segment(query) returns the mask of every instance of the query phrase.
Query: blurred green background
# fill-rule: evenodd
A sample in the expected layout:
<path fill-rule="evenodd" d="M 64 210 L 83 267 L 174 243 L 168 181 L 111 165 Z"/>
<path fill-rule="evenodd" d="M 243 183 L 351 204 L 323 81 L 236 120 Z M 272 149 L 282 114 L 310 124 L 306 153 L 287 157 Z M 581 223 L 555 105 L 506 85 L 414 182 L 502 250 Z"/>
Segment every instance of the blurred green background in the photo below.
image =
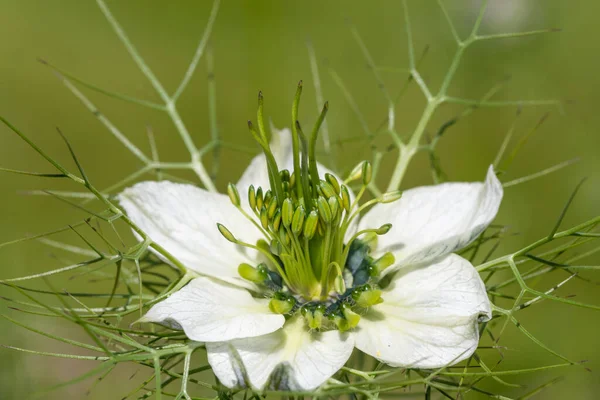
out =
<path fill-rule="evenodd" d="M 498 82 L 511 77 L 496 99 L 561 99 L 564 103 L 564 115 L 554 107 L 524 108 L 516 124 L 516 137 L 524 135 L 548 111 L 549 119 L 527 143 L 503 179 L 510 180 L 578 156 L 582 161 L 550 176 L 507 189 L 497 222 L 520 234 L 504 242 L 501 251 L 513 251 L 548 233 L 574 187 L 582 177 L 589 177 L 565 219 L 564 228 L 590 218 L 600 213 L 600 137 L 596 128 L 600 126 L 597 36 L 598 2 L 588 1 L 573 3 L 556 0 L 492 0 L 482 26 L 483 34 L 557 27 L 563 31 L 539 36 L 476 43 L 466 54 L 451 87 L 451 95 L 477 99 Z M 256 93 L 263 90 L 267 113 L 278 127 L 288 126 L 290 105 L 299 78 L 306 82 L 301 112 L 304 125 L 314 122 L 317 110 L 306 44 L 310 38 L 318 58 L 324 95 L 330 101 L 329 126 L 334 141 L 364 134 L 361 125 L 328 71 L 330 67 L 344 80 L 372 131 L 386 119 L 386 102 L 351 33 L 348 21 L 356 26 L 377 65 L 398 68 L 407 67 L 407 50 L 402 9 L 399 1 L 224 1 L 211 36 L 216 75 L 218 126 L 224 140 L 254 149 L 245 122 L 255 116 Z M 70 165 L 64 145 L 55 132 L 57 125 L 70 139 L 91 178 L 98 187 L 106 187 L 140 167 L 139 162 L 129 154 L 36 57 L 47 60 L 100 87 L 145 99 L 159 101 L 112 31 L 93 0 L 1 0 L 0 5 L 0 113 L 51 154 Z M 566 379 L 537 396 L 546 399 L 596 399 L 600 390 L 600 319 L 597 312 L 548 302 L 519 314 L 521 322 L 549 347 L 573 360 L 589 360 L 590 373 L 579 367 L 505 378 L 510 382 L 534 387 L 561 375 Z M 190 61 L 209 14 L 211 2 L 186 0 L 168 2 L 132 0 L 108 3 L 150 66 L 168 89 L 173 92 Z M 448 131 L 437 147 L 443 168 L 451 180 L 481 180 L 515 118 L 516 107 L 480 109 Z M 83 214 L 52 198 L 23 195 L 23 190 L 74 187 L 17 175 L 0 175 L 0 243 L 50 230 L 81 219 Z M 187 152 L 165 114 L 85 91 L 101 110 L 145 152 L 150 153 L 145 127 L 153 127 L 162 161 L 188 161 Z M 75 377 L 91 364 L 26 355 L 0 349 L 0 399 L 16 399 L 33 390 Z M 409 1 L 417 54 L 430 47 L 420 70 L 425 80 L 436 90 L 455 50 L 444 16 L 433 0 Z M 13 277 L 65 265 L 53 251 L 34 242 L 0 248 L 1 277 Z M 179 103 L 180 111 L 197 144 L 207 143 L 209 132 L 206 64 L 204 59 Z M 508 347 L 501 369 L 530 367 L 560 362 L 535 346 L 515 329 L 510 329 L 500 343 Z M 0 167 L 51 172 L 51 168 L 11 131 L 0 126 Z M 127 392 L 129 376 L 136 371 L 124 369 L 86 395 L 90 382 L 58 390 L 43 397 L 48 399 L 119 398 Z M 424 98 L 413 84 L 396 106 L 398 132 L 411 133 L 424 107 Z M 0 322 L 0 343 L 49 351 L 65 350 L 9 323 Z M 220 189 L 237 178 L 252 155 L 223 148 L 218 183 Z M 480 5 L 475 0 L 445 1 L 461 34 L 468 33 Z M 575 295 L 578 301 L 600 304 L 596 274 L 586 273 L 595 282 L 571 281 L 560 295 Z M 366 156 L 364 141 L 334 146 L 342 171 Z M 431 183 L 427 157 L 422 153 L 413 162 L 402 187 Z M 1 310 L 55 333 L 82 337 L 76 327 L 16 314 L 3 304 Z M 427 128 L 430 133 L 462 109 L 453 105 L 440 108 Z M 389 92 L 396 93 L 406 80 L 405 72 L 381 71 Z M 386 153 L 379 178 L 382 183 L 388 179 L 397 153 Z M 392 142 L 383 134 L 374 144 L 383 150 Z M 501 392 L 511 397 L 527 391 L 505 387 Z M 13 296 L 12 290 L 1 288 L 0 293 Z"/>

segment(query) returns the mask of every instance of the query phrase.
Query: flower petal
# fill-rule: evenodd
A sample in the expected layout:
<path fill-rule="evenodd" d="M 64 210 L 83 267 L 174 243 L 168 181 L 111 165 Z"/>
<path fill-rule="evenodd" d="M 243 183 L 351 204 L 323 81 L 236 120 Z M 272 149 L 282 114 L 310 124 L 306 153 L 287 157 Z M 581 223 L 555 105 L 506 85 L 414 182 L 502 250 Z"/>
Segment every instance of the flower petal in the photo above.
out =
<path fill-rule="evenodd" d="M 451 254 L 429 266 L 401 268 L 391 284 L 382 295 L 383 303 L 373 307 L 360 321 L 356 335 L 356 348 L 390 365 L 417 368 L 437 368 L 456 363 L 469 357 L 475 350 L 479 341 L 478 326 L 478 319 L 489 320 L 491 316 L 491 308 L 485 287 L 478 273 L 468 261 L 457 255 Z"/>
<path fill-rule="evenodd" d="M 392 252 L 396 259 L 395 265 L 385 270 L 386 274 L 402 266 L 410 264 L 425 263 L 464 247 L 477 237 L 493 220 L 499 208 L 503 193 L 501 184 L 496 177 L 491 165 L 485 183 L 448 183 L 432 186 L 421 187 L 406 191 L 400 200 L 392 203 L 375 205 L 362 219 L 358 229 L 376 228 L 386 223 L 392 223 L 392 229 L 386 234 L 380 237 L 376 253 Z"/>
<path fill-rule="evenodd" d="M 132 221 L 142 229 L 155 242 L 159 244 L 188 268 L 201 274 L 218 278 L 239 285 L 248 287 L 248 283 L 240 278 L 237 272 L 238 265 L 244 262 L 254 264 L 258 256 L 255 251 L 243 248 L 228 241 L 219 233 L 215 223 L 223 223 L 238 239 L 254 244 L 261 236 L 261 232 L 235 208 L 226 195 L 209 192 L 195 186 L 164 181 L 158 182 L 149 181 L 137 184 L 125 190 L 119 195 L 118 200 Z"/>
<path fill-rule="evenodd" d="M 267 166 L 265 155 L 261 154 L 253 158 L 251 162 L 240 178 L 236 185 L 241 196 L 245 196 L 248 192 L 250 185 L 254 185 L 255 188 L 261 187 L 265 190 L 270 188 Z M 272 127 L 272 135 L 270 147 L 280 170 L 286 169 L 293 174 L 293 157 L 292 134 L 289 129 L 278 130 Z M 343 182 L 340 178 L 329 169 L 318 163 L 318 169 L 322 179 L 327 172 L 334 175 L 340 183 Z"/>
<path fill-rule="evenodd" d="M 141 322 L 157 322 L 183 329 L 187 337 L 193 340 L 203 342 L 211 342 L 259 336 L 274 332 L 283 326 L 285 319 L 282 315 L 272 313 L 269 309 L 267 299 L 257 299 L 252 297 L 249 292 L 244 289 L 218 282 L 209 278 L 201 277 L 192 280 L 184 287 L 161 302 L 153 306 L 142 319 Z"/>
<path fill-rule="evenodd" d="M 261 337 L 217 343 L 207 343 L 208 360 L 215 374 L 224 385 L 231 388 L 238 386 L 246 387 L 250 386 L 258 391 L 267 387 L 279 390 L 313 390 L 321 385 L 344 365 L 352 353 L 354 342 L 351 335 L 333 331 L 324 332 L 308 331 L 303 318 L 296 317 L 287 321 L 283 329 Z"/>

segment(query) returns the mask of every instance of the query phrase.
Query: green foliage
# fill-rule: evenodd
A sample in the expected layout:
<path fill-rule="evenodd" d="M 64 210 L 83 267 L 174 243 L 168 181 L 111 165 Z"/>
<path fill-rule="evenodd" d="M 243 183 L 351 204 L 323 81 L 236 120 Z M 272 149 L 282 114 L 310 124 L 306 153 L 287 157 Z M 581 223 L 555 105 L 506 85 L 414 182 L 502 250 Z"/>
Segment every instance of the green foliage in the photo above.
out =
<path fill-rule="evenodd" d="M 190 170 L 207 190 L 216 191 L 214 177 L 221 167 L 220 150 L 228 144 L 221 140 L 217 120 L 214 68 L 209 40 L 220 2 L 215 1 L 207 24 L 192 60 L 173 94 L 169 94 L 144 60 L 103 0 L 97 0 L 100 9 L 144 76 L 148 79 L 161 101 L 157 103 L 106 90 L 85 81 L 47 62 L 42 62 L 54 70 L 61 81 L 129 152 L 143 164 L 141 168 L 106 188 L 98 189 L 85 173 L 84 165 L 65 136 L 60 132 L 77 170 L 73 172 L 43 150 L 2 116 L 0 120 L 59 172 L 41 173 L 2 168 L 6 172 L 70 181 L 76 190 L 45 190 L 34 193 L 53 196 L 88 215 L 84 220 L 57 230 L 1 244 L 0 248 L 27 240 L 35 240 L 85 259 L 60 268 L 32 275 L 0 281 L 13 289 L 17 297 L 4 299 L 11 308 L 38 318 L 47 318 L 80 327 L 89 336 L 89 342 L 74 340 L 39 329 L 11 316 L 3 315 L 13 325 L 80 350 L 73 353 L 45 352 L 9 346 L 13 350 L 44 356 L 95 361 L 94 368 L 71 380 L 40 391 L 39 396 L 44 397 L 48 392 L 80 381 L 94 378 L 96 383 L 115 371 L 116 366 L 122 363 L 137 364 L 149 375 L 123 398 L 152 398 L 200 399 L 191 395 L 196 392 L 215 398 L 262 398 L 248 391 L 228 391 L 208 378 L 195 378 L 211 367 L 191 361 L 196 354 L 204 352 L 203 344 L 187 341 L 182 332 L 135 323 L 149 307 L 185 285 L 194 275 L 158 244 L 154 242 L 121 211 L 113 197 L 120 189 L 148 174 L 160 179 L 178 179 L 169 172 Z M 558 295 L 557 291 L 573 279 L 583 279 L 581 272 L 598 270 L 600 266 L 578 264 L 579 260 L 599 251 L 598 217 L 561 231 L 561 223 L 578 189 L 578 185 L 548 235 L 526 247 L 503 256 L 494 256 L 500 244 L 513 233 L 505 226 L 493 226 L 462 252 L 482 274 L 494 306 L 494 318 L 482 326 L 480 347 L 472 357 L 459 366 L 430 371 L 389 368 L 359 354 L 319 391 L 308 393 L 276 393 L 277 396 L 324 398 L 340 397 L 374 399 L 387 395 L 400 396 L 408 393 L 428 399 L 437 396 L 454 399 L 474 393 L 497 399 L 510 399 L 504 395 L 488 391 L 485 386 L 490 379 L 509 389 L 518 386 L 505 380 L 511 376 L 582 365 L 554 351 L 533 335 L 517 317 L 520 310 L 535 307 L 545 300 L 598 310 L 600 306 L 589 304 Z M 327 71 L 356 114 L 364 135 L 351 139 L 371 145 L 382 132 L 390 137 L 399 156 L 385 191 L 375 184 L 384 152 L 372 147 L 369 190 L 375 197 L 399 189 L 413 157 L 422 152 L 428 155 L 433 182 L 438 183 L 447 179 L 436 151 L 449 128 L 483 107 L 561 106 L 554 100 L 494 101 L 494 97 L 505 83 L 495 84 L 480 100 L 455 97 L 449 94 L 449 88 L 467 49 L 477 42 L 542 34 L 555 30 L 480 35 L 480 27 L 486 8 L 485 0 L 474 25 L 466 38 L 461 37 L 441 0 L 439 4 L 456 45 L 456 52 L 438 90 L 432 90 L 419 70 L 427 51 L 418 58 L 413 43 L 410 14 L 404 0 L 408 58 L 405 84 L 394 96 L 385 84 L 381 71 L 355 25 L 350 30 L 388 105 L 386 122 L 375 130 L 370 126 L 347 85 L 331 66 Z M 160 162 L 153 132 L 147 131 L 152 154 L 147 155 L 101 113 L 80 88 L 165 113 L 172 122 L 189 155 L 189 160 L 181 162 Z M 194 142 L 177 109 L 177 102 L 186 89 L 199 63 L 204 57 L 210 76 L 208 91 L 211 140 L 200 147 Z M 499 341 L 509 326 L 513 326 L 535 345 L 559 359 L 559 363 L 522 369 L 503 368 L 504 350 Z M 396 108 L 407 87 L 416 84 L 427 102 L 416 126 L 406 140 L 397 130 Z M 517 134 L 516 123 L 510 128 L 494 162 L 500 177 L 509 168 L 527 140 L 541 125 L 543 119 L 509 150 L 512 139 Z M 84 275 L 107 284 L 104 291 L 78 293 L 57 289 L 50 280 L 66 274 L 75 279 Z M 463 105 L 463 110 L 426 136 L 432 117 L 443 104 Z M 505 187 L 520 185 L 573 164 L 571 159 L 528 176 L 504 182 Z M 318 105 L 324 104 L 315 49 L 309 43 L 308 52 Z M 324 121 L 321 143 L 333 166 L 338 163 L 331 145 L 337 140 Z M 534 389 L 521 390 L 521 399 L 527 399 L 559 382 L 554 378 Z M 75 234 L 83 245 L 77 246 L 49 237 L 67 233 Z M 142 240 L 138 243 L 122 238 L 122 232 L 131 228 Z M 539 289 L 543 277 L 555 279 L 558 283 Z M 46 289 L 30 287 L 28 283 L 43 279 Z M 213 155 L 210 169 L 206 167 L 203 157 L 209 153 Z"/>

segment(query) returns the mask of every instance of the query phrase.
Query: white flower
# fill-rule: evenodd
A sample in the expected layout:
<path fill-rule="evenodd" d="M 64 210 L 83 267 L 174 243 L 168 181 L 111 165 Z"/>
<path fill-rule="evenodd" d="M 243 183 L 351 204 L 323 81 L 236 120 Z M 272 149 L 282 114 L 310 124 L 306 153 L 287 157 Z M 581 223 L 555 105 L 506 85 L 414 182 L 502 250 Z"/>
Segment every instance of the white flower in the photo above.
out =
<path fill-rule="evenodd" d="M 144 319 L 184 330 L 189 339 L 206 343 L 209 362 L 220 381 L 226 386 L 299 390 L 312 390 L 320 386 L 346 363 L 355 347 L 390 365 L 417 368 L 437 368 L 465 359 L 473 353 L 478 343 L 478 321 L 491 318 L 490 304 L 483 283 L 471 264 L 453 252 L 467 245 L 487 227 L 496 215 L 502 196 L 501 186 L 490 167 L 485 183 L 451 183 L 408 190 L 396 202 L 386 203 L 381 200 L 355 225 L 349 216 L 355 214 L 360 194 L 354 197 L 332 174 L 321 187 L 305 186 L 303 193 L 313 193 L 300 203 L 296 195 L 296 181 L 288 175 L 281 174 L 287 205 L 279 199 L 265 201 L 263 206 L 234 205 L 228 195 L 211 193 L 193 186 L 166 182 L 143 182 L 125 190 L 119 197 L 120 203 L 135 223 L 190 270 L 197 272 L 199 277 L 149 310 Z M 256 187 L 268 188 L 271 182 L 264 154 L 253 159 L 237 185 L 239 192 L 256 196 Z M 294 149 L 288 130 L 274 133 L 270 148 L 274 159 L 283 168 L 294 172 Z M 389 286 L 379 287 L 379 278 L 391 275 Z M 320 179 L 331 172 L 318 165 Z"/>

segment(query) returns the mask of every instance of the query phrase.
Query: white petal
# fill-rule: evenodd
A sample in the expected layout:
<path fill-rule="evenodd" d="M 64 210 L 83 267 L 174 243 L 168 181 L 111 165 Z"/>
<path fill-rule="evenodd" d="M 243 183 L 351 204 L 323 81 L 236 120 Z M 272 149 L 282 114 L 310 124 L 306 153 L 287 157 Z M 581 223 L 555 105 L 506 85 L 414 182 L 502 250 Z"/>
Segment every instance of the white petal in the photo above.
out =
<path fill-rule="evenodd" d="M 356 335 L 356 348 L 390 365 L 417 368 L 436 368 L 456 363 L 469 357 L 475 350 L 479 341 L 478 320 L 488 320 L 491 316 L 491 306 L 483 283 L 477 272 L 469 262 L 458 255 L 451 254 L 431 265 L 419 267 L 411 267 L 400 269 L 391 284 L 382 295 L 383 303 L 373 307 L 360 321 Z"/>
<path fill-rule="evenodd" d="M 231 388 L 238 386 L 251 387 L 258 390 L 268 387 L 279 390 L 312 390 L 320 386 L 343 366 L 351 355 L 354 343 L 352 335 L 331 331 L 321 333 L 314 331 L 308 332 L 304 318 L 296 317 L 286 322 L 284 328 L 268 335 L 250 339 L 241 339 L 228 342 L 214 343 L 207 343 L 208 360 L 215 374 L 224 385 Z"/>
<path fill-rule="evenodd" d="M 236 185 L 241 196 L 245 197 L 251 184 L 256 188 L 261 187 L 265 190 L 270 188 L 267 166 L 265 157 L 263 153 L 253 158 L 250 164 L 244 172 Z M 280 170 L 286 169 L 293 174 L 293 157 L 292 134 L 289 129 L 278 130 L 272 127 L 272 135 L 270 147 Z M 318 169 L 322 179 L 327 172 L 334 175 L 340 183 L 343 182 L 340 178 L 329 169 L 318 163 Z"/>
<path fill-rule="evenodd" d="M 485 183 L 448 183 L 432 186 L 421 187 L 405 191 L 401 199 L 392 203 L 375 205 L 362 219 L 359 228 L 376 228 L 386 223 L 392 223 L 392 229 L 386 234 L 380 237 L 376 253 L 392 252 L 396 259 L 395 267 L 389 268 L 383 272 L 387 273 L 407 264 L 424 263 L 464 247 L 474 239 L 492 222 L 499 208 L 503 193 L 501 184 L 490 165 Z"/>
<path fill-rule="evenodd" d="M 256 252 L 245 249 L 228 241 L 219 233 L 216 224 L 222 222 L 238 239 L 254 244 L 261 236 L 259 230 L 238 211 L 231 203 L 228 196 L 210 192 L 191 185 L 181 184 L 166 181 L 158 182 L 147 181 L 137 184 L 125 190 L 119 195 L 118 200 L 132 221 L 137 225 L 155 242 L 164 248 L 188 268 L 201 274 L 218 278 L 229 282 L 248 287 L 247 283 L 238 276 L 237 269 L 240 263 L 255 263 L 257 256 Z"/>
<path fill-rule="evenodd" d="M 146 314 L 141 321 L 163 323 L 170 326 L 181 327 L 189 339 L 202 342 L 211 342 L 258 336 L 274 332 L 283 326 L 285 318 L 281 315 L 270 312 L 267 299 L 255 299 L 244 289 L 215 281 L 209 278 L 201 277 L 193 280 L 180 290 L 154 306 Z"/>

